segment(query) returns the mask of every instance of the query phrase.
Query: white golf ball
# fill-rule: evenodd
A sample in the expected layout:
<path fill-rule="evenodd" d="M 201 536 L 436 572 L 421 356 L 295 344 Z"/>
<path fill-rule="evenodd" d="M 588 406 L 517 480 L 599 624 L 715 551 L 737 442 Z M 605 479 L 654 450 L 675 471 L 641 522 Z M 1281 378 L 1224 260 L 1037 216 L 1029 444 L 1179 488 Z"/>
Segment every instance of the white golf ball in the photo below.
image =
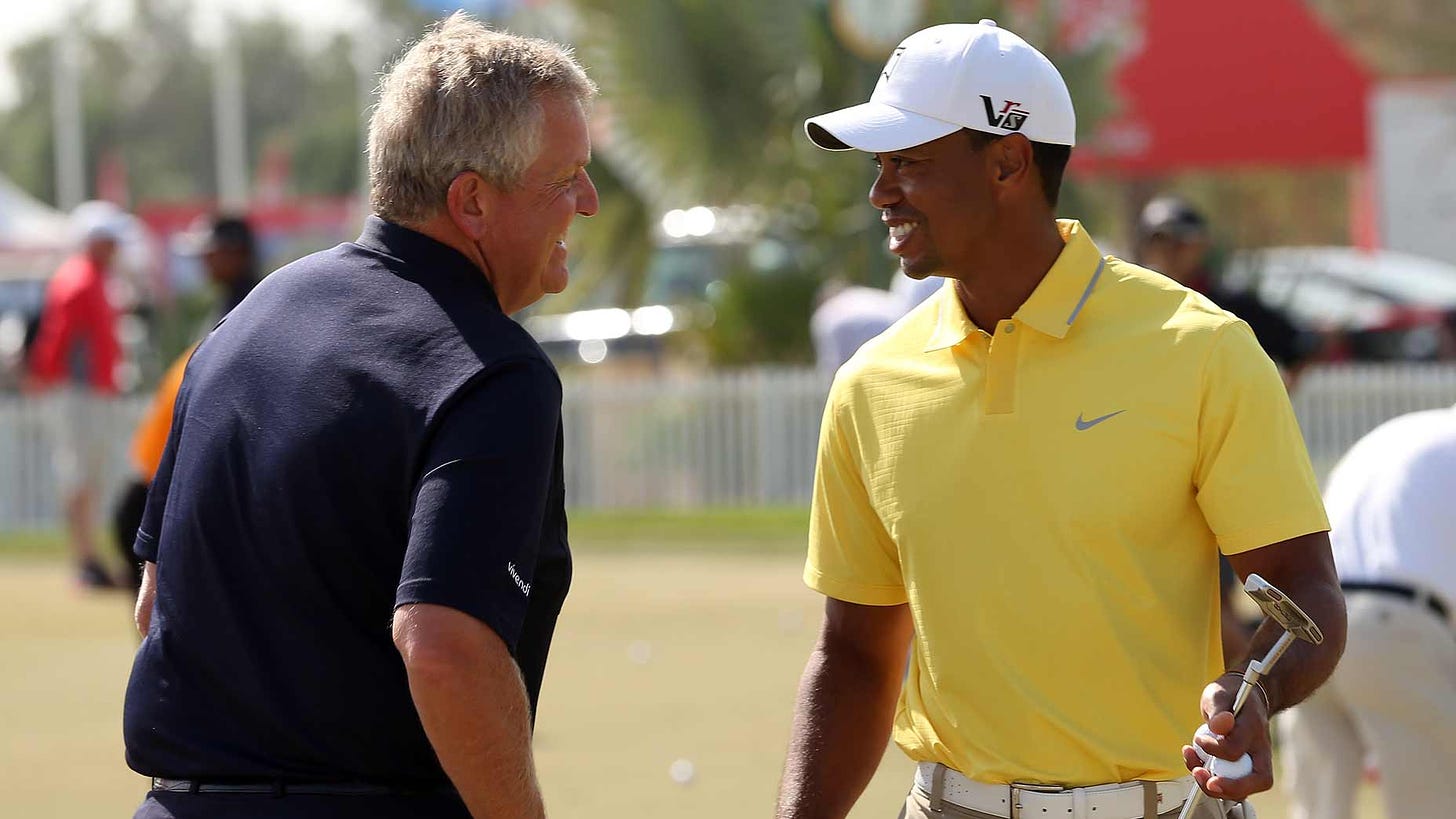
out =
<path fill-rule="evenodd" d="M 671 764 L 669 770 L 669 776 L 675 782 L 681 785 L 686 785 L 691 783 L 695 776 L 695 766 L 689 759 L 678 759 Z"/>
<path fill-rule="evenodd" d="M 1233 779 L 1241 778 L 1252 773 L 1253 765 L 1250 755 L 1246 753 L 1240 759 L 1232 761 L 1214 757 L 1202 748 L 1194 740 L 1191 744 L 1197 753 L 1204 767 L 1215 776 Z M 1199 727 L 1194 737 L 1200 735 L 1212 738 L 1216 736 L 1206 724 Z"/>
<path fill-rule="evenodd" d="M 630 661 L 635 664 L 640 665 L 645 665 L 650 662 L 652 655 L 652 646 L 648 641 L 642 640 L 638 640 L 629 644 L 627 652 Z"/>

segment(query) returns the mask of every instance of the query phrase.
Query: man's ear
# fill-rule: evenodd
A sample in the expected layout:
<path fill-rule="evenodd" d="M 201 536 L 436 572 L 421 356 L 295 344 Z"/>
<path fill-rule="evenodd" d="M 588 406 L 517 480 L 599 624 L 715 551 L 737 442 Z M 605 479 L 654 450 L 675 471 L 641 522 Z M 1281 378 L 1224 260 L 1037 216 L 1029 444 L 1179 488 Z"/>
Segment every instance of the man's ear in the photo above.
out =
<path fill-rule="evenodd" d="M 473 240 L 478 239 L 486 232 L 490 219 L 495 190 L 480 174 L 474 171 L 465 171 L 454 177 L 447 190 L 446 207 L 452 222 L 458 229 Z"/>
<path fill-rule="evenodd" d="M 993 185 L 1011 190 L 1032 181 L 1034 166 L 1034 153 L 1030 142 L 1023 134 L 1011 134 L 992 143 L 987 149 Z"/>

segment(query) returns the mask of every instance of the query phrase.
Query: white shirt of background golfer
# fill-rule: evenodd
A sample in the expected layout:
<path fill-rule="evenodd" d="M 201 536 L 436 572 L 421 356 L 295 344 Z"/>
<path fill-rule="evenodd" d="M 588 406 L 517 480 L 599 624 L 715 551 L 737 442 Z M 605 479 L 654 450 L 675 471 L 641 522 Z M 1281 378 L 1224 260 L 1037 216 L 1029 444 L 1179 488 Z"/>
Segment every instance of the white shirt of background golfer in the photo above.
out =
<path fill-rule="evenodd" d="M 1337 569 L 1342 581 L 1398 583 L 1423 590 L 1445 601 L 1456 601 L 1456 407 L 1409 414 L 1386 423 L 1354 446 L 1336 466 L 1328 480 L 1325 499 L 1332 526 L 1331 542 Z"/>

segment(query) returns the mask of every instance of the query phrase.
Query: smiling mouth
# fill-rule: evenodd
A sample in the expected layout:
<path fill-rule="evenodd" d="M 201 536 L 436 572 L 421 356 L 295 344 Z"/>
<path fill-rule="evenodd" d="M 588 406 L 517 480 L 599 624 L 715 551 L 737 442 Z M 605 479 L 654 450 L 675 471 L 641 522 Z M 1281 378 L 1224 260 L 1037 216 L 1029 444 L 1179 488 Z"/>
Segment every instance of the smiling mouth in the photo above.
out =
<path fill-rule="evenodd" d="M 904 222 L 888 225 L 889 241 L 889 247 L 892 252 L 896 252 L 908 242 L 920 224 L 916 222 Z"/>

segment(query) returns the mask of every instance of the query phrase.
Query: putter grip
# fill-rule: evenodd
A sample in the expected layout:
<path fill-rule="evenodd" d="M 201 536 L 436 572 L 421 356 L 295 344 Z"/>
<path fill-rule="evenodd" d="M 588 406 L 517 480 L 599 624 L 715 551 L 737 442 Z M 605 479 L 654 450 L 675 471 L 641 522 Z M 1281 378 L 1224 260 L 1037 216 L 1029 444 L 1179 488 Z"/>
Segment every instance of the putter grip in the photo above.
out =
<path fill-rule="evenodd" d="M 1242 681 L 1231 710 L 1237 716 L 1246 702 L 1255 685 L 1246 678 Z"/>

